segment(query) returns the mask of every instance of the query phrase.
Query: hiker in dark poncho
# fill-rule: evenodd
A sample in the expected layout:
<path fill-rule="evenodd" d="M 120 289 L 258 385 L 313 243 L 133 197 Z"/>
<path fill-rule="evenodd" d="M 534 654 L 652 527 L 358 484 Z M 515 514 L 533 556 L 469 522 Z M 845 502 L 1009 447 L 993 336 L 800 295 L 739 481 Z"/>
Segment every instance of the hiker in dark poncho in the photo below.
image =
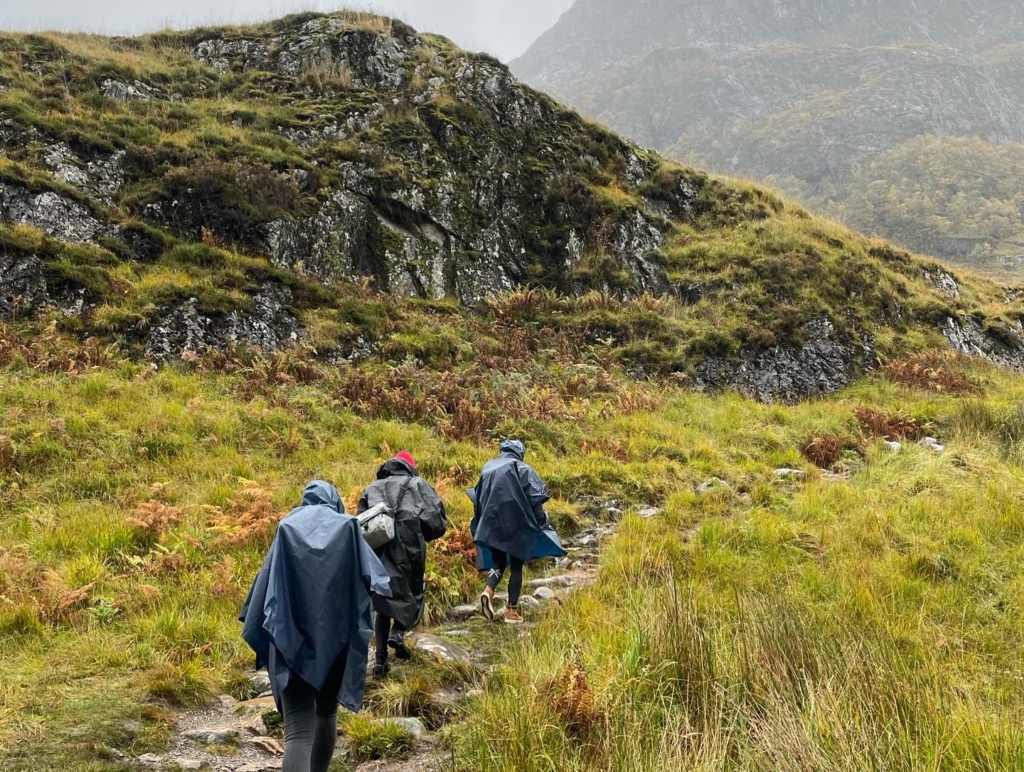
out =
<path fill-rule="evenodd" d="M 358 505 L 359 515 L 380 503 L 386 503 L 395 518 L 395 538 L 375 551 L 387 571 L 390 581 L 390 597 L 374 595 L 376 647 L 374 677 L 383 677 L 389 672 L 388 647 L 394 649 L 398 659 L 408 659 L 411 654 L 404 641 L 405 633 L 418 625 L 423 612 L 426 543 L 442 537 L 447 529 L 445 509 L 434 488 L 419 475 L 413 458 L 407 451 L 402 451 L 379 467 L 376 480 L 364 490 Z"/>
<path fill-rule="evenodd" d="M 525 446 L 517 440 L 505 440 L 499 445 L 500 456 L 486 463 L 476 487 L 466 492 L 474 504 L 474 516 L 470 526 L 477 548 L 478 568 L 489 572 L 486 588 L 480 598 L 482 614 L 489 619 L 494 619 L 493 599 L 495 590 L 504 575 L 506 568 L 510 568 L 509 599 L 504 622 L 511 624 L 522 623 L 523 619 L 517 607 L 522 588 L 522 572 L 524 563 L 536 559 L 566 555 L 543 507 L 549 499 L 545 484 L 536 472 L 525 461 Z"/>
<path fill-rule="evenodd" d="M 361 708 L 372 625 L 370 591 L 383 596 L 390 594 L 388 577 L 381 563 L 362 538 L 356 519 L 344 515 L 344 506 L 336 489 L 328 483 L 317 481 L 307 484 L 300 505 L 282 520 L 269 551 L 242 610 L 243 637 L 256 653 L 257 667 L 268 667 L 275 702 L 284 719 L 285 741 L 283 772 L 327 772 L 337 739 L 337 712 L 339 703 L 354 712 Z"/>

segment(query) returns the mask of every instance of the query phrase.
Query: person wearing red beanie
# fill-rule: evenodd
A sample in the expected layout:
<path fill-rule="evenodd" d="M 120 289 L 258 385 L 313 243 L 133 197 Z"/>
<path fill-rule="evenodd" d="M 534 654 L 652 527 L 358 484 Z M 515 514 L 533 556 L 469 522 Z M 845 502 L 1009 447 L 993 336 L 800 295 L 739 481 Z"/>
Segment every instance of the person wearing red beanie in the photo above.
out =
<path fill-rule="evenodd" d="M 448 526 L 444 505 L 433 486 L 419 475 L 413 455 L 403 450 L 382 464 L 377 473 L 377 479 L 363 491 L 358 504 L 358 513 L 362 513 L 379 504 L 385 503 L 395 522 L 395 537 L 374 551 L 388 574 L 392 596 L 374 595 L 376 651 L 373 675 L 378 678 L 386 676 L 390 669 L 388 648 L 393 649 L 398 659 L 409 659 L 411 653 L 404 640 L 405 634 L 418 624 L 423 613 L 427 543 L 443 536 Z"/>

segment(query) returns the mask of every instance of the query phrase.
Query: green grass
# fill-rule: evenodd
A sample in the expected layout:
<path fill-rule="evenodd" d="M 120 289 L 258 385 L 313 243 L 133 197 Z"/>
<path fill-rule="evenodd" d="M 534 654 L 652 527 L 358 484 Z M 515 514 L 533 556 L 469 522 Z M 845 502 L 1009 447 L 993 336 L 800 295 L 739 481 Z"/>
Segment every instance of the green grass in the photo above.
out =
<path fill-rule="evenodd" d="M 1024 504 L 1019 407 L 1024 388 L 1016 376 L 976 364 L 966 366 L 985 393 L 972 398 L 915 390 L 873 376 L 832 399 L 791 407 L 761 405 L 731 395 L 701 396 L 669 387 L 633 415 L 606 413 L 598 400 L 570 420 L 546 418 L 527 436 L 533 461 L 556 495 L 551 510 L 567 526 L 584 516 L 577 497 L 591 493 L 665 508 L 651 521 L 628 516 L 602 556 L 600 581 L 543 622 L 532 638 L 502 644 L 501 666 L 455 736 L 457 761 L 471 768 L 577 769 L 690 768 L 855 768 L 858 759 L 875 768 L 999 769 L 1021 763 L 1020 598 Z M 485 438 L 449 439 L 415 423 L 361 417 L 371 406 L 339 407 L 331 380 L 281 381 L 253 390 L 251 367 L 232 374 L 182 368 L 153 369 L 118 360 L 74 374 L 33 369 L 17 358 L 3 368 L 0 403 L 6 421 L 0 447 L 0 664 L 6 675 L 0 697 L 0 752 L 11 769 L 111 769 L 110 749 L 137 754 L 166 742 L 168 712 L 235 688 L 250 658 L 233 618 L 272 534 L 274 518 L 293 506 L 305 481 L 320 476 L 335 483 L 350 502 L 388 454 L 405 446 L 438 486 L 456 529 L 464 529 L 471 513 L 463 492 L 493 449 Z M 927 423 L 948 449 L 943 456 L 910 443 L 897 455 L 867 437 L 848 481 L 829 481 L 799 454 L 809 436 L 857 435 L 860 404 Z M 433 694 L 443 683 L 466 678 L 420 662 L 407 676 L 370 691 L 367 702 L 380 716 L 412 713 L 435 725 L 442 720 Z M 479 586 L 474 570 L 443 543 L 431 549 L 429 615 L 473 597 Z M 586 700 L 559 693 L 567 667 L 585 674 Z M 771 472 L 782 465 L 805 469 L 807 481 L 779 481 Z M 366 741 L 382 754 L 399 741 L 374 730 Z M 730 486 L 701 497 L 693 489 L 710 476 Z"/>

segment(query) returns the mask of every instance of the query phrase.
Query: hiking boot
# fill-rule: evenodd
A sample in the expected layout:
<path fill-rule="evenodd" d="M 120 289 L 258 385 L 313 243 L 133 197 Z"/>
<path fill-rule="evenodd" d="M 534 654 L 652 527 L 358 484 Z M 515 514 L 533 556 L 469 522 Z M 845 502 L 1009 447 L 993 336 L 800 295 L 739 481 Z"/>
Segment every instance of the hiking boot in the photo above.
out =
<path fill-rule="evenodd" d="M 524 623 L 524 619 L 517 609 L 509 606 L 506 610 L 504 617 L 504 622 L 507 624 L 516 625 Z"/>
<path fill-rule="evenodd" d="M 390 673 L 391 667 L 386 659 L 375 664 L 373 668 L 373 677 L 376 679 L 383 679 Z"/>
<path fill-rule="evenodd" d="M 493 590 L 489 587 L 484 590 L 480 597 L 481 612 L 484 617 L 490 621 L 494 621 L 493 594 Z"/>
<path fill-rule="evenodd" d="M 412 658 L 412 653 L 402 637 L 392 636 L 387 639 L 387 646 L 393 650 L 397 658 L 401 660 L 408 660 Z"/>

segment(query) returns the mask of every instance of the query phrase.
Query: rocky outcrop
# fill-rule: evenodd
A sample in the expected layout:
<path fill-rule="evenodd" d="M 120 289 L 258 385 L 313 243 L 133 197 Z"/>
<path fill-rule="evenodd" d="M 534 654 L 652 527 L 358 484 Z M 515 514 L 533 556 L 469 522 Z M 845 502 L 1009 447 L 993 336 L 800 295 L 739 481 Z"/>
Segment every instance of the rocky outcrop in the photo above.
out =
<path fill-rule="evenodd" d="M 145 337 L 144 350 L 146 356 L 159 360 L 177 358 L 185 354 L 197 354 L 234 345 L 243 344 L 268 351 L 278 350 L 297 342 L 304 333 L 298 321 L 286 307 L 291 300 L 291 293 L 286 287 L 268 285 L 252 298 L 252 309 L 245 312 L 235 311 L 225 315 L 200 311 L 196 298 L 191 298 L 183 303 L 158 309 L 156 322 L 152 324 Z"/>
<path fill-rule="evenodd" d="M 104 227 L 86 207 L 77 202 L 51 191 L 34 193 L 27 188 L 0 183 L 0 221 L 31 226 L 58 240 L 74 243 L 87 243 L 103 234 Z"/>
<path fill-rule="evenodd" d="M 798 345 L 779 345 L 761 351 L 743 350 L 738 361 L 731 358 L 708 358 L 697 367 L 697 384 L 699 388 L 717 391 L 727 388 L 735 388 L 746 396 L 766 402 L 794 402 L 812 396 L 824 396 L 844 387 L 873 364 L 872 342 L 868 340 L 858 342 L 842 340 L 828 319 L 819 319 L 808 324 L 804 331 L 805 341 Z"/>
<path fill-rule="evenodd" d="M 581 320 L 580 339 L 605 348 L 636 378 L 673 376 L 707 389 L 736 388 L 759 399 L 787 401 L 840 389 L 874 362 L 870 336 L 884 327 L 887 340 L 930 324 L 933 341 L 947 315 L 960 321 L 946 331 L 953 345 L 1011 365 L 1017 330 L 989 319 L 1017 317 L 979 308 L 977 288 L 935 265 L 915 265 L 910 257 L 813 223 L 807 214 L 764 191 L 666 163 L 521 84 L 503 64 L 388 20 L 344 12 L 325 16 L 305 14 L 239 30 L 203 30 L 131 44 L 146 66 L 133 69 L 119 55 L 127 41 L 112 41 L 111 57 L 54 50 L 35 51 L 27 38 L 21 86 L 44 100 L 71 57 L 82 72 L 64 94 L 66 120 L 31 120 L 14 110 L 0 122 L 0 144 L 6 157 L 0 178 L 0 320 L 22 319 L 47 307 L 85 335 L 114 335 L 132 352 L 159 361 L 239 344 L 272 351 L 307 340 L 331 362 L 356 362 L 399 349 L 379 320 L 351 319 L 338 283 L 364 284 L 396 298 L 455 298 L 474 308 L 493 295 L 528 285 L 576 295 L 602 292 L 610 306 L 641 295 L 671 296 L 688 308 L 633 308 L 620 319 L 604 308 Z M 744 46 L 713 54 L 738 58 L 755 50 Z M 144 109 L 109 102 L 154 102 Z M 703 5 L 696 21 L 720 11 Z"/>

